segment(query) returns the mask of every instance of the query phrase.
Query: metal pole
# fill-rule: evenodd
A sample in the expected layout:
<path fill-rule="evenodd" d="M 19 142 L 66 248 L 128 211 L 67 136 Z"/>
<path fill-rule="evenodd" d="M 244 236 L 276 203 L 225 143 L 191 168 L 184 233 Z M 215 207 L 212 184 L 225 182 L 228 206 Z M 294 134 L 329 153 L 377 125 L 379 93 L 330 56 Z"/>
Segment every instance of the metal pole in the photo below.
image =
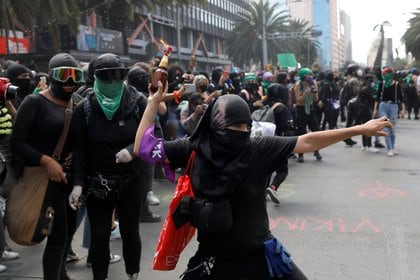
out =
<path fill-rule="evenodd" d="M 178 61 L 178 65 L 182 64 L 181 63 L 181 11 L 180 13 L 181 8 L 177 6 L 176 9 L 176 23 L 177 41 L 177 45 Z"/>
<path fill-rule="evenodd" d="M 263 23 L 262 30 L 262 47 L 263 55 L 262 67 L 264 70 L 266 63 L 267 65 L 267 46 L 266 29 L 266 15 L 264 7 L 266 6 L 263 6 L 263 10 L 262 19 Z"/>

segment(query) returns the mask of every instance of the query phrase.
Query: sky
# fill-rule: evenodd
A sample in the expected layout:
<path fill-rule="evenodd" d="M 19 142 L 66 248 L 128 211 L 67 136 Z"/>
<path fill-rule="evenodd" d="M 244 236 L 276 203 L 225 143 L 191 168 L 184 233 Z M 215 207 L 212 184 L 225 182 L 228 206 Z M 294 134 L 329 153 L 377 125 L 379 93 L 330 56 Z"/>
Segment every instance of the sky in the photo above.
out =
<path fill-rule="evenodd" d="M 391 23 L 391 27 L 384 27 L 385 35 L 386 38 L 393 38 L 393 49 L 398 48 L 399 55 L 400 59 L 406 56 L 404 47 L 401 42 L 401 38 L 409 26 L 407 22 L 413 16 L 412 13 L 418 8 L 420 8 L 420 2 L 409 0 L 388 1 L 380 0 L 339 0 L 340 9 L 345 10 L 351 18 L 352 24 L 352 33 L 353 61 L 366 63 L 366 58 L 372 42 L 378 34 L 379 29 L 373 30 L 376 25 L 387 21 Z M 394 58 L 397 57 L 395 50 L 394 52 Z"/>

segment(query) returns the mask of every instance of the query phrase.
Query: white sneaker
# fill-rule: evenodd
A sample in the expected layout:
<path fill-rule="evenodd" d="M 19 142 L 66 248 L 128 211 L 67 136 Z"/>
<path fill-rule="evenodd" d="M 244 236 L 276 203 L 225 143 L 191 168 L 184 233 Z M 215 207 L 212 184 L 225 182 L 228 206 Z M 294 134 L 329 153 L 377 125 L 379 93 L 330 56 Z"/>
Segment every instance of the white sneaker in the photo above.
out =
<path fill-rule="evenodd" d="M 2 254 L 2 255 L 1 259 L 4 260 L 13 260 L 19 258 L 19 253 L 11 251 L 4 250 Z"/>
<path fill-rule="evenodd" d="M 121 236 L 119 227 L 119 223 L 115 221 L 116 222 L 114 222 L 116 226 L 111 232 L 110 238 L 111 242 L 113 240 L 121 239 Z"/>
<path fill-rule="evenodd" d="M 155 196 L 157 195 L 154 195 L 153 191 L 149 191 L 147 194 L 147 202 L 151 205 L 156 205 L 160 204 L 160 200 Z"/>
<path fill-rule="evenodd" d="M 368 152 L 375 153 L 379 153 L 379 149 L 372 147 L 368 147 L 367 150 Z"/>
<path fill-rule="evenodd" d="M 389 157 L 393 157 L 394 155 L 394 154 L 393 150 L 388 150 L 387 155 Z"/>
<path fill-rule="evenodd" d="M 5 265 L 0 264 L 0 273 L 5 271 L 7 268 Z"/>
<path fill-rule="evenodd" d="M 392 150 L 394 155 L 398 155 L 400 153 L 394 149 Z"/>
<path fill-rule="evenodd" d="M 138 278 L 138 273 L 135 273 L 131 275 L 127 274 L 128 278 L 128 280 L 137 280 Z"/>
<path fill-rule="evenodd" d="M 119 255 L 115 254 L 110 254 L 110 260 L 109 262 L 110 264 L 118 262 L 123 258 Z"/>

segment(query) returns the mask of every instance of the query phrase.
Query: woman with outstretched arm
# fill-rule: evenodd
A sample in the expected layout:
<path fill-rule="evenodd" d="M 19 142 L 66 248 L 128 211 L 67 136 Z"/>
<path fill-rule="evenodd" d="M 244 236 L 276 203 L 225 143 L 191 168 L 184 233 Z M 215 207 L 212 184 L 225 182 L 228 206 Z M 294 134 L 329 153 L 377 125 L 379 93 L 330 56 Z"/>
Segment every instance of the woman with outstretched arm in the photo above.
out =
<path fill-rule="evenodd" d="M 190 260 L 182 279 L 246 279 L 251 280 L 284 279 L 303 280 L 308 279 L 299 269 L 284 246 L 270 233 L 266 201 L 266 183 L 270 176 L 291 153 L 304 153 L 316 151 L 343 140 L 361 134 L 368 136 L 384 136 L 383 127 L 392 125 L 387 118 L 374 119 L 364 124 L 347 128 L 309 133 L 298 137 L 286 137 L 270 136 L 250 138 L 251 118 L 248 105 L 238 95 L 223 95 L 210 104 L 191 137 L 168 142 L 153 136 L 155 116 L 159 105 L 166 95 L 161 84 L 156 93 L 150 93 L 145 111 L 136 135 L 134 152 L 146 161 L 163 163 L 168 179 L 174 180 L 174 169 L 186 166 L 193 151 L 195 155 L 192 166 L 191 181 L 195 198 L 182 199 L 182 211 L 174 211 L 178 216 L 173 215 L 174 219 L 191 222 L 197 229 L 199 246 L 197 252 Z"/>

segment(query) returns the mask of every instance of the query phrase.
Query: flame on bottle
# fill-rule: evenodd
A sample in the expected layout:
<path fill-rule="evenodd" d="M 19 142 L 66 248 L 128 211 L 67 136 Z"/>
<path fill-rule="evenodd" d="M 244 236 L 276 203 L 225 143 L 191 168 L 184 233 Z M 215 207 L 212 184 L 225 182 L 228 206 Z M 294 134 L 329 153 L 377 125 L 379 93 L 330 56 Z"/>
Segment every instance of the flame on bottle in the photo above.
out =
<path fill-rule="evenodd" d="M 163 55 L 167 55 L 168 56 L 173 50 L 171 46 L 162 39 L 160 39 L 160 41 L 164 48 L 164 50 L 160 50 L 165 54 Z"/>

